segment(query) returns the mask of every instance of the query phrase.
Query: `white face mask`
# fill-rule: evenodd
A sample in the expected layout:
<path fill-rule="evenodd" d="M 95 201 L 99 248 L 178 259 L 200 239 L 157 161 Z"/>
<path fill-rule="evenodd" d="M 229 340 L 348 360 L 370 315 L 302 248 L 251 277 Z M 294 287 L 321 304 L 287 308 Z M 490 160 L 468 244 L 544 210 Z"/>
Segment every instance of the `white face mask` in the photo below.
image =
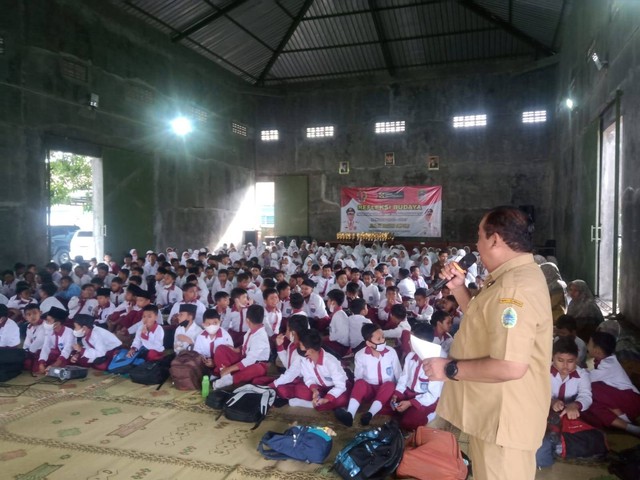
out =
<path fill-rule="evenodd" d="M 81 338 L 85 336 L 85 334 L 83 330 L 73 330 L 73 335 L 78 338 Z"/>
<path fill-rule="evenodd" d="M 335 305 L 333 304 L 332 304 L 328 306 L 330 314 L 331 313 L 334 313 L 335 309 Z"/>
<path fill-rule="evenodd" d="M 205 331 L 210 335 L 213 335 L 217 333 L 220 327 L 219 325 L 208 325 L 205 327 Z"/>
<path fill-rule="evenodd" d="M 43 323 L 43 328 L 45 332 L 49 333 L 53 331 L 55 325 L 44 322 L 46 323 Z"/>
<path fill-rule="evenodd" d="M 295 339 L 293 334 L 290 334 L 289 336 L 289 340 L 291 343 L 295 343 Z"/>
<path fill-rule="evenodd" d="M 386 341 L 385 343 L 375 344 L 376 346 L 376 350 L 379 352 L 381 352 L 385 350 L 386 346 Z"/>

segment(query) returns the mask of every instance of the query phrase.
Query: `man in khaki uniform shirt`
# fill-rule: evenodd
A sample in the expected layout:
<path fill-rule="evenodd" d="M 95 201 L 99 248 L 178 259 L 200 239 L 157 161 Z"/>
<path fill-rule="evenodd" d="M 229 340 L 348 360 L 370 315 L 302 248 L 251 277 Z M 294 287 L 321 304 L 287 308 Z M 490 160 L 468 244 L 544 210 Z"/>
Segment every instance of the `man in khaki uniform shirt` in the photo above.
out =
<path fill-rule="evenodd" d="M 470 436 L 470 453 L 475 480 L 533 480 L 535 476 L 535 452 L 540 446 L 544 435 L 551 397 L 549 375 L 553 327 L 550 301 L 544 275 L 531 255 L 533 226 L 527 214 L 514 207 L 498 207 L 484 216 L 478 229 L 478 250 L 490 274 L 479 294 L 473 299 L 464 284 L 465 274 L 451 265 L 446 266 L 441 276 L 450 280 L 448 285 L 465 314 L 450 351 L 450 359 L 429 359 L 424 362 L 425 373 L 433 380 L 446 380 L 437 410 L 438 414 Z"/>

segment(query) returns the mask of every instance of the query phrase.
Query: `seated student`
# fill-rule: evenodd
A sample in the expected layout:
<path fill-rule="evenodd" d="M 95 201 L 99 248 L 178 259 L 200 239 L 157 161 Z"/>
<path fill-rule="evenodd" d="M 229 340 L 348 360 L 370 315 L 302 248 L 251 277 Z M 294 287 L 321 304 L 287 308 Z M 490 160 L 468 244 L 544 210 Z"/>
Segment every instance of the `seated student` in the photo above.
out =
<path fill-rule="evenodd" d="M 40 353 L 38 374 L 45 374 L 50 367 L 64 367 L 68 362 L 75 340 L 72 329 L 65 326 L 68 316 L 67 311 L 53 306 L 49 311 L 43 324 L 45 335 L 45 339 Z"/>
<path fill-rule="evenodd" d="M 38 362 L 45 339 L 45 329 L 43 325 L 43 320 L 41 312 L 37 304 L 30 304 L 25 307 L 24 312 L 25 318 L 28 324 L 26 335 L 23 347 L 27 353 L 23 369 L 31 371 L 34 375 L 38 369 Z"/>
<path fill-rule="evenodd" d="M 264 294 L 265 290 L 270 289 L 275 289 L 276 283 L 272 278 L 266 278 L 261 281 L 260 285 L 251 292 L 248 292 L 253 304 L 260 305 L 264 307 L 264 300 L 265 302 Z"/>
<path fill-rule="evenodd" d="M 274 288 L 265 288 L 262 292 L 263 302 L 263 306 L 265 309 L 265 314 L 264 325 L 273 347 L 275 345 L 276 336 L 279 335 L 283 315 L 278 306 L 280 302 L 277 290 Z M 260 289 L 274 282 L 268 278 L 263 280 Z"/>
<path fill-rule="evenodd" d="M 106 329 L 107 327 L 107 323 L 111 315 L 116 309 L 115 305 L 111 302 L 110 289 L 104 287 L 97 289 L 96 298 L 98 304 L 96 308 L 94 308 L 92 315 L 96 325 Z"/>
<path fill-rule="evenodd" d="M 241 288 L 234 288 L 231 293 L 230 297 L 231 307 L 231 313 L 228 320 L 229 324 L 227 329 L 233 340 L 235 346 L 240 346 L 243 342 L 246 333 L 248 329 L 245 319 L 247 310 L 250 304 L 247 291 Z"/>
<path fill-rule="evenodd" d="M 306 278 L 301 285 L 301 294 L 304 300 L 303 306 L 302 307 L 306 313 L 309 320 L 309 324 L 315 327 L 318 331 L 323 332 L 326 330 L 330 323 L 330 318 L 326 310 L 325 303 L 321 296 L 314 292 L 314 282 Z"/>
<path fill-rule="evenodd" d="M 289 400 L 289 405 L 308 408 L 313 408 L 319 411 L 326 411 L 347 406 L 350 390 L 346 373 L 338 359 L 325 351 L 322 347 L 322 340 L 319 332 L 313 328 L 303 333 L 297 351 L 301 358 L 301 374 L 304 384 L 299 384 L 294 387 L 294 397 Z"/>
<path fill-rule="evenodd" d="M 264 307 L 257 305 L 251 305 L 246 310 L 246 317 L 244 321 L 248 330 L 245 334 L 241 348 L 234 348 L 224 345 L 217 348 L 214 354 L 214 363 L 220 370 L 220 378 L 214 382 L 213 388 L 218 389 L 244 382 L 251 382 L 254 378 L 266 375 L 268 362 L 270 354 L 270 348 L 268 336 L 263 324 L 264 316 Z"/>
<path fill-rule="evenodd" d="M 454 336 L 460 326 L 461 321 L 463 316 L 459 309 L 459 306 L 456 299 L 454 295 L 448 294 L 441 299 L 436 302 L 437 309 L 441 309 L 447 312 L 452 318 L 452 329 L 450 333 Z"/>
<path fill-rule="evenodd" d="M 357 352 L 355 356 L 355 381 L 347 409 L 339 408 L 334 411 L 336 418 L 346 426 L 352 426 L 356 412 L 362 403 L 372 402 L 368 411 L 360 417 L 360 425 L 368 426 L 372 418 L 384 408 L 389 408 L 389 402 L 394 392 L 397 382 L 400 377 L 402 370 L 396 351 L 386 345 L 384 334 L 378 325 L 366 324 L 362 327 L 362 335 L 365 340 L 365 347 Z"/>
<path fill-rule="evenodd" d="M 414 297 L 415 301 L 415 305 L 413 305 L 409 313 L 419 322 L 429 322 L 434 312 L 433 307 L 429 305 L 428 301 L 427 292 L 425 288 L 418 288 L 415 292 Z"/>
<path fill-rule="evenodd" d="M 207 309 L 203 317 L 203 325 L 204 331 L 199 335 L 196 338 L 193 350 L 201 355 L 203 363 L 210 370 L 209 375 L 220 376 L 219 369 L 214 363 L 215 352 L 219 346 L 226 345 L 233 348 L 233 341 L 231 337 L 225 329 L 221 327 L 221 322 L 218 313 L 215 309 Z M 217 292 L 218 294 L 227 292 Z"/>
<path fill-rule="evenodd" d="M 181 301 L 174 303 L 169 314 L 169 323 L 172 325 L 176 325 L 180 306 L 184 304 L 192 304 L 196 306 L 197 310 L 194 321 L 199 327 L 202 323 L 203 315 L 206 309 L 205 305 L 198 300 L 199 293 L 197 284 L 185 283 L 182 289 L 183 297 Z"/>
<path fill-rule="evenodd" d="M 125 302 L 125 290 L 123 287 L 123 280 L 119 276 L 112 279 L 110 286 L 110 300 L 117 309 L 121 304 Z"/>
<path fill-rule="evenodd" d="M 229 281 L 228 276 L 228 269 L 222 268 L 218 271 L 217 280 L 213 284 L 211 291 L 211 295 L 215 298 L 215 294 L 221 291 L 224 291 L 230 294 L 233 287 L 232 281 Z"/>
<path fill-rule="evenodd" d="M 372 271 L 365 271 L 362 276 L 364 284 L 364 287 L 361 288 L 363 297 L 367 304 L 368 308 L 377 310 L 380 300 L 380 293 L 377 286 L 374 282 L 374 277 Z"/>
<path fill-rule="evenodd" d="M 108 326 L 110 331 L 114 331 L 119 323 L 120 319 L 124 318 L 136 305 L 136 294 L 142 290 L 136 285 L 130 285 L 126 287 L 124 301 L 114 309 L 108 320 Z"/>
<path fill-rule="evenodd" d="M 304 298 L 302 294 L 294 292 L 290 295 L 291 316 L 296 315 L 303 315 L 309 317 L 304 307 Z M 324 306 L 324 301 L 323 304 Z"/>
<path fill-rule="evenodd" d="M 183 300 L 183 291 L 174 284 L 177 276 L 175 272 L 163 268 L 160 272 L 165 272 L 163 276 L 163 285 L 156 288 L 156 304 L 161 311 L 168 314 L 172 311 L 173 305 Z"/>
<path fill-rule="evenodd" d="M 40 301 L 40 310 L 41 314 L 46 315 L 46 314 L 52 306 L 63 309 L 64 305 L 55 297 L 57 291 L 57 287 L 54 283 L 48 282 L 50 283 L 44 283 L 40 286 L 38 290 Z"/>
<path fill-rule="evenodd" d="M 590 377 L 588 371 L 577 366 L 578 348 L 571 337 L 563 337 L 554 342 L 552 353 L 551 380 L 552 393 L 551 410 L 570 419 L 576 419 L 592 405 L 592 395 Z"/>
<path fill-rule="evenodd" d="M 427 290 L 427 285 L 424 279 L 421 275 L 419 267 L 414 265 L 409 268 L 410 272 L 410 277 L 414 283 L 417 291 L 418 289 L 422 289 Z"/>
<path fill-rule="evenodd" d="M 143 348 L 146 350 L 139 355 L 149 361 L 153 362 L 160 360 L 164 357 L 164 331 L 157 322 L 158 312 L 158 308 L 154 305 L 149 304 L 142 308 L 142 323 L 141 328 L 137 329 L 134 339 L 127 355 L 131 359 L 137 352 Z"/>
<path fill-rule="evenodd" d="M 70 300 L 71 298 L 80 296 L 81 290 L 79 286 L 75 284 L 70 276 L 66 275 L 60 278 L 60 286 L 56 297 L 64 304 Z"/>
<path fill-rule="evenodd" d="M 9 313 L 7 306 L 3 304 L 0 304 L 0 348 L 16 348 L 21 344 L 20 329 L 15 321 L 8 317 Z M 33 305 L 37 307 L 37 303 Z"/>
<path fill-rule="evenodd" d="M 334 352 L 340 356 L 344 356 L 348 351 L 350 347 L 349 336 L 349 322 L 348 317 L 342 307 L 345 295 L 343 291 L 339 289 L 331 289 L 327 295 L 327 306 L 331 315 L 331 322 L 329 326 L 329 337 L 324 339 L 323 346 Z"/>
<path fill-rule="evenodd" d="M 76 339 L 76 343 L 72 348 L 72 354 L 69 359 L 69 363 L 79 366 L 86 367 L 94 367 L 99 370 L 106 370 L 109 363 L 122 343 L 114 334 L 103 328 L 94 328 L 94 317 L 83 314 L 79 314 L 74 317 L 74 327 L 73 334 Z"/>
<path fill-rule="evenodd" d="M 403 354 L 408 354 L 411 350 L 410 341 L 411 327 L 407 319 L 407 313 L 405 307 L 402 305 L 397 304 L 393 305 L 389 313 L 389 318 L 383 330 L 386 338 L 391 339 L 396 339 Z"/>
<path fill-rule="evenodd" d="M 448 357 L 451 345 L 453 341 L 453 337 L 449 333 L 452 327 L 452 318 L 448 313 L 442 310 L 438 310 L 432 315 L 430 323 L 434 330 L 434 336 L 433 343 L 441 345 L 442 349 L 445 353 Z"/>
<path fill-rule="evenodd" d="M 138 287 L 135 293 L 135 304 L 131 310 L 124 316 L 119 319 L 116 330 L 121 335 L 130 335 L 135 334 L 135 331 L 139 329 L 143 316 L 143 311 L 145 307 L 151 304 L 150 296 L 149 292 Z"/>
<path fill-rule="evenodd" d="M 424 372 L 422 362 L 416 353 L 412 351 L 406 356 L 402 373 L 397 383 L 395 391 L 391 399 L 391 405 L 394 410 L 401 415 L 400 425 L 402 429 L 409 431 L 415 430 L 418 426 L 422 426 L 433 420 L 436 415 L 435 411 L 443 386 L 443 381 L 430 381 Z M 419 323 L 412 333 L 420 339 L 432 342 L 434 338 L 433 329 L 428 323 Z"/>
<path fill-rule="evenodd" d="M 32 296 L 30 286 L 25 282 L 21 281 L 16 284 L 16 294 L 9 299 L 6 305 L 9 311 L 10 316 L 17 321 L 23 321 L 23 308 L 30 304 L 37 304 L 37 301 Z"/>
<path fill-rule="evenodd" d="M 356 299 L 351 304 L 352 315 L 348 316 L 349 346 L 354 353 L 361 348 L 363 348 L 365 340 L 362 334 L 362 327 L 366 324 L 371 324 L 372 322 L 367 316 L 368 311 L 367 304 L 364 299 Z"/>
<path fill-rule="evenodd" d="M 577 325 L 575 319 L 568 315 L 561 315 L 556 322 L 554 330 L 554 341 L 557 341 L 559 338 L 566 337 L 572 338 L 578 347 L 578 366 L 582 367 L 586 367 L 586 362 L 587 348 L 585 343 L 581 338 L 577 336 Z"/>
<path fill-rule="evenodd" d="M 355 300 L 361 297 L 361 291 L 360 286 L 358 283 L 350 281 L 345 288 L 345 301 L 343 304 L 343 308 L 350 310 L 351 308 L 351 303 Z"/>
<path fill-rule="evenodd" d="M 194 345 L 196 338 L 204 331 L 195 322 L 195 316 L 197 313 L 197 306 L 193 304 L 183 304 L 179 306 L 178 321 L 178 326 L 175 332 L 173 347 L 174 352 L 177 354 L 185 350 Z"/>
<path fill-rule="evenodd" d="M 218 291 L 214 296 L 214 309 L 218 314 L 220 321 L 220 325 L 227 331 L 230 324 L 231 307 L 229 307 L 230 303 L 230 298 L 229 294 L 225 291 Z"/>
<path fill-rule="evenodd" d="M 582 414 L 582 419 L 596 428 L 613 427 L 625 430 L 633 435 L 640 436 L 640 426 L 636 425 L 635 421 L 640 415 L 640 394 L 618 361 L 615 355 L 616 340 L 614 336 L 605 332 L 594 332 L 587 345 L 588 352 L 594 358 L 595 368 L 589 372 L 591 383 L 593 403 L 589 409 Z"/>
<path fill-rule="evenodd" d="M 385 292 L 385 298 L 380 301 L 378 309 L 378 321 L 380 325 L 385 326 L 390 314 L 391 308 L 395 305 L 402 303 L 398 298 L 398 288 L 394 286 L 387 286 Z"/>
<path fill-rule="evenodd" d="M 283 317 L 283 325 L 286 319 L 292 315 L 291 310 L 292 310 L 290 300 L 291 289 L 289 285 L 285 280 L 281 282 L 277 283 L 276 288 L 279 298 L 279 308 L 282 313 Z M 287 326 L 281 326 L 281 330 Z"/>
<path fill-rule="evenodd" d="M 74 297 L 68 302 L 69 314 L 69 318 L 72 319 L 78 314 L 83 314 L 92 315 L 94 309 L 99 305 L 95 297 L 95 286 L 89 282 L 81 287 L 81 295 L 78 297 Z"/>

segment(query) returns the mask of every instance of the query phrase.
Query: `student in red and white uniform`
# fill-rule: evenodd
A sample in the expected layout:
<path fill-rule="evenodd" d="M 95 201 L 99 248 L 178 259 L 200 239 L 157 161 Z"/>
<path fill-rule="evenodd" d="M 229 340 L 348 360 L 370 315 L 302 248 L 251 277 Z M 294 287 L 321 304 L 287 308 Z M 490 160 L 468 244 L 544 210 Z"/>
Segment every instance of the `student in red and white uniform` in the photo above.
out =
<path fill-rule="evenodd" d="M 314 288 L 315 293 L 319 295 L 323 299 L 325 298 L 332 285 L 335 283 L 335 278 L 334 280 L 332 269 L 330 264 L 322 265 L 322 273 L 320 277 L 317 277 L 318 279 L 317 283 Z"/>
<path fill-rule="evenodd" d="M 123 302 L 116 306 L 113 312 L 110 316 L 108 322 L 109 329 L 113 331 L 121 318 L 125 317 L 136 305 L 136 295 L 141 289 L 136 285 L 129 285 L 126 290 L 124 300 Z"/>
<path fill-rule="evenodd" d="M 41 314 L 46 314 L 52 306 L 59 308 L 64 309 L 64 306 L 55 296 L 57 289 L 56 285 L 53 283 L 45 283 L 39 286 L 40 306 L 40 310 Z"/>
<path fill-rule="evenodd" d="M 73 352 L 69 360 L 69 363 L 84 367 L 94 367 L 99 370 L 106 370 L 109 362 L 115 354 L 117 349 L 123 344 L 114 334 L 103 328 L 95 328 L 94 319 L 91 315 L 78 314 L 74 319 L 74 327 L 73 334 L 76 339 L 76 344 L 72 347 Z"/>
<path fill-rule="evenodd" d="M 45 338 L 45 331 L 43 325 L 44 322 L 40 310 L 36 304 L 30 304 L 25 307 L 24 311 L 24 315 L 28 325 L 24 342 L 23 347 L 27 353 L 27 357 L 24 363 L 24 369 L 36 373 L 38 369 L 38 362 Z"/>
<path fill-rule="evenodd" d="M 442 310 L 438 310 L 432 315 L 430 323 L 434 330 L 434 336 L 433 343 L 441 345 L 443 351 L 448 357 L 453 338 L 450 333 L 452 326 L 452 319 L 448 312 Z"/>
<path fill-rule="evenodd" d="M 70 275 L 73 282 L 80 287 L 82 287 L 87 284 L 91 282 L 91 277 L 86 272 L 85 268 L 80 264 L 79 264 L 74 267 L 73 271 Z"/>
<path fill-rule="evenodd" d="M 126 293 L 123 287 L 123 280 L 119 277 L 115 277 L 111 282 L 110 287 L 111 291 L 110 296 L 111 301 L 115 306 L 117 308 L 127 300 L 125 299 Z"/>
<path fill-rule="evenodd" d="M 294 398 L 289 399 L 289 405 L 309 408 L 313 408 L 318 411 L 327 411 L 346 406 L 349 400 L 350 388 L 346 373 L 338 359 L 325 351 L 322 347 L 322 339 L 319 332 L 313 328 L 303 333 L 297 352 L 302 357 L 301 364 L 301 375 L 303 379 L 304 385 L 296 385 L 294 389 Z"/>
<path fill-rule="evenodd" d="M 220 324 L 223 329 L 227 331 L 230 325 L 230 318 L 232 311 L 230 307 L 230 295 L 225 291 L 220 291 L 215 294 L 214 299 L 214 309 L 218 314 L 220 320 Z"/>
<path fill-rule="evenodd" d="M 19 346 L 21 342 L 19 327 L 15 321 L 8 317 L 9 312 L 7 306 L 3 304 L 0 304 L 0 348 L 15 348 Z M 33 305 L 37 307 L 37 303 Z"/>
<path fill-rule="evenodd" d="M 331 350 L 340 356 L 344 356 L 348 351 L 350 347 L 349 334 L 349 320 L 347 315 L 344 311 L 342 307 L 345 295 L 343 291 L 339 289 L 331 289 L 327 295 L 327 305 L 331 314 L 331 322 L 329 326 L 329 336 L 323 340 L 323 346 Z"/>
<path fill-rule="evenodd" d="M 433 420 L 436 415 L 435 411 L 443 386 L 443 381 L 431 381 L 424 373 L 422 361 L 413 350 L 406 356 L 402 373 L 397 383 L 396 389 L 391 399 L 391 407 L 401 416 L 400 423 L 401 428 L 408 431 L 415 430 L 418 426 L 422 426 Z M 427 323 L 419 323 L 412 332 L 417 338 L 428 341 L 433 341 L 433 328 Z"/>
<path fill-rule="evenodd" d="M 102 327 L 107 328 L 108 319 L 115 310 L 115 304 L 111 303 L 110 296 L 111 291 L 107 288 L 99 288 L 97 291 L 96 298 L 98 305 L 93 311 L 93 317 L 95 320 L 95 324 Z"/>
<path fill-rule="evenodd" d="M 172 310 L 173 305 L 183 300 L 183 291 L 175 285 L 176 274 L 172 271 L 165 271 L 163 278 L 163 285 L 161 286 L 156 285 L 156 304 L 160 310 L 167 310 L 166 314 Z"/>
<path fill-rule="evenodd" d="M 372 322 L 367 316 L 368 312 L 368 308 L 364 299 L 356 299 L 351 304 L 351 309 L 352 315 L 348 317 L 349 341 L 349 346 L 353 352 L 364 346 L 364 339 L 362 335 L 362 327 L 366 324 L 371 324 Z"/>
<path fill-rule="evenodd" d="M 427 286 L 426 282 L 420 273 L 420 268 L 417 266 L 412 266 L 409 268 L 410 272 L 410 278 L 414 283 L 416 291 L 421 288 L 426 290 Z"/>
<path fill-rule="evenodd" d="M 143 347 L 147 350 L 143 356 L 147 361 L 158 361 L 164 357 L 164 329 L 157 323 L 158 309 L 155 305 L 146 305 L 142 311 L 142 327 L 137 330 L 131 347 L 127 355 L 129 358 L 135 355 L 137 351 Z"/>
<path fill-rule="evenodd" d="M 330 324 L 331 319 L 327 313 L 324 301 L 321 296 L 314 292 L 315 285 L 313 281 L 306 279 L 302 282 L 301 293 L 304 299 L 303 308 L 307 315 L 308 316 L 310 325 L 319 331 L 324 332 Z"/>
<path fill-rule="evenodd" d="M 204 331 L 199 335 L 196 338 L 193 350 L 202 356 L 202 361 L 214 376 L 219 377 L 219 370 L 214 363 L 215 352 L 220 345 L 225 345 L 233 348 L 233 341 L 227 331 L 221 327 L 220 317 L 215 309 L 207 309 L 203 317 L 203 325 Z"/>
<path fill-rule="evenodd" d="M 9 299 L 6 305 L 10 312 L 13 312 L 13 317 L 18 321 L 23 318 L 23 309 L 30 304 L 37 304 L 37 301 L 32 296 L 29 285 L 22 281 L 17 283 L 16 294 Z"/>
<path fill-rule="evenodd" d="M 346 287 L 349 282 L 347 272 L 344 270 L 339 270 L 335 272 L 335 279 L 334 283 L 330 286 L 328 291 L 324 298 L 326 301 L 328 298 L 328 293 L 333 290 L 339 290 L 346 294 Z M 343 308 L 347 306 L 344 303 Z"/>
<path fill-rule="evenodd" d="M 88 283 L 81 287 L 81 293 L 80 297 L 72 297 L 68 304 L 69 310 L 69 318 L 72 319 L 78 314 L 86 314 L 91 316 L 93 314 L 93 310 L 99 305 L 95 297 L 95 288 L 93 284 Z"/>
<path fill-rule="evenodd" d="M 218 389 L 244 382 L 251 382 L 254 378 L 266 375 L 268 362 L 270 354 L 270 348 L 268 336 L 263 324 L 264 316 L 264 307 L 257 305 L 251 305 L 246 310 L 246 317 L 245 322 L 248 330 L 245 334 L 241 347 L 237 348 L 226 346 L 221 346 L 216 349 L 214 356 L 214 363 L 220 370 L 220 378 L 214 382 L 213 388 Z"/>
<path fill-rule="evenodd" d="M 190 283 L 186 283 L 183 288 L 182 292 L 183 296 L 182 300 L 174 303 L 169 314 L 169 318 L 170 324 L 176 324 L 177 317 L 181 305 L 186 304 L 192 304 L 196 306 L 195 322 L 199 327 L 202 323 L 203 315 L 206 309 L 205 305 L 197 299 L 199 294 L 197 285 Z"/>
<path fill-rule="evenodd" d="M 291 312 L 291 316 L 296 315 L 303 315 L 309 317 L 305 309 L 305 301 L 303 295 L 300 293 L 292 293 L 290 297 Z"/>
<path fill-rule="evenodd" d="M 196 338 L 204 331 L 195 322 L 194 320 L 197 313 L 197 306 L 193 304 L 183 304 L 179 306 L 178 321 L 178 326 L 175 333 L 173 348 L 174 352 L 177 354 L 188 349 L 189 347 L 194 345 Z"/>
<path fill-rule="evenodd" d="M 268 289 L 275 289 L 276 283 L 272 278 L 267 278 L 262 280 L 260 286 L 253 291 L 249 293 L 253 304 L 261 305 L 261 306 L 265 307 L 265 303 L 264 292 Z"/>
<path fill-rule="evenodd" d="M 640 436 L 640 426 L 634 423 L 640 414 L 640 394 L 619 362 L 615 354 L 616 340 L 614 336 L 605 332 L 599 331 L 592 334 L 587 346 L 588 352 L 594 359 L 595 368 L 589 372 L 591 382 L 593 403 L 590 408 L 581 415 L 582 419 L 596 428 L 613 427 L 624 430 L 636 436 Z"/>
<path fill-rule="evenodd" d="M 217 276 L 217 280 L 214 282 L 210 293 L 213 298 L 218 291 L 224 291 L 230 294 L 233 288 L 233 284 L 228 278 L 228 270 L 222 267 L 218 272 Z"/>
<path fill-rule="evenodd" d="M 276 336 L 280 334 L 280 329 L 283 316 L 278 306 L 280 302 L 277 290 L 274 288 L 268 288 L 263 291 L 263 297 L 265 312 L 264 325 L 271 342 L 273 347 L 275 345 Z M 264 279 L 265 284 L 266 282 L 271 279 Z"/>
<path fill-rule="evenodd" d="M 282 312 L 283 320 L 285 320 L 291 316 L 291 309 L 290 299 L 291 289 L 289 285 L 286 281 L 282 281 L 276 285 L 276 289 L 278 293 L 279 299 L 279 304 L 278 309 Z"/>
<path fill-rule="evenodd" d="M 388 286 L 385 291 L 385 298 L 380 301 L 378 309 L 378 320 L 380 324 L 384 326 L 389 318 L 389 314 L 393 306 L 401 303 L 401 301 L 398 297 L 398 288 L 394 286 Z"/>
<path fill-rule="evenodd" d="M 40 353 L 39 362 L 39 374 L 45 374 L 50 367 L 64 367 L 68 362 L 75 340 L 72 330 L 64 325 L 68 317 L 68 311 L 52 307 L 49 311 L 43 325 L 45 333 L 45 339 Z"/>
<path fill-rule="evenodd" d="M 254 265 L 250 268 L 251 282 L 254 284 L 259 288 L 264 280 L 260 274 L 261 272 L 260 267 L 256 265 Z"/>
<path fill-rule="evenodd" d="M 124 316 L 120 318 L 117 324 L 116 330 L 119 330 L 121 335 L 130 334 L 134 334 L 140 327 L 141 322 L 143 318 L 143 314 L 144 308 L 151 304 L 150 293 L 138 287 L 135 293 L 135 304 L 129 312 Z"/>
<path fill-rule="evenodd" d="M 373 273 L 369 271 L 365 271 L 362 276 L 363 280 L 364 287 L 361 288 L 363 298 L 366 302 L 368 307 L 373 309 L 377 309 L 380 301 L 380 293 L 377 285 L 373 283 Z"/>
<path fill-rule="evenodd" d="M 425 288 L 420 288 L 416 290 L 414 295 L 415 303 L 412 307 L 410 311 L 413 317 L 415 317 L 417 321 L 421 322 L 429 322 L 434 311 L 433 307 L 429 305 L 428 301 L 427 292 Z"/>
<path fill-rule="evenodd" d="M 355 415 L 358 409 L 363 402 L 367 403 L 372 402 L 368 411 L 363 414 L 360 419 L 360 425 L 368 426 L 372 418 L 384 408 L 389 409 L 389 401 L 393 394 L 402 370 L 397 354 L 394 349 L 387 346 L 385 340 L 383 332 L 379 326 L 371 324 L 362 325 L 362 335 L 365 340 L 365 347 L 355 354 L 355 381 L 347 409 L 341 408 L 335 410 L 335 417 L 346 426 L 352 426 Z"/>
<path fill-rule="evenodd" d="M 415 295 L 416 287 L 414 282 L 410 275 L 410 271 L 405 268 L 400 268 L 398 274 L 400 279 L 397 285 L 399 293 L 403 300 L 408 299 L 409 301 L 413 301 Z"/>
<path fill-rule="evenodd" d="M 576 419 L 592 405 L 592 398 L 591 383 L 588 371 L 577 366 L 578 356 L 578 348 L 572 338 L 564 337 L 553 343 L 552 365 L 550 370 L 551 378 L 551 410 L 570 419 Z"/>
<path fill-rule="evenodd" d="M 247 310 L 250 304 L 247 291 L 241 288 L 234 288 L 231 293 L 230 297 L 231 307 L 231 313 L 229 316 L 229 324 L 228 331 L 234 341 L 234 346 L 240 346 L 243 342 L 245 335 L 248 330 L 247 324 L 245 320 Z"/>
<path fill-rule="evenodd" d="M 383 330 L 386 338 L 389 339 L 396 339 L 399 348 L 400 346 L 404 355 L 411 351 L 410 341 L 411 327 L 407 319 L 407 313 L 405 307 L 399 304 L 395 304 L 391 309 L 389 315 L 389 319 Z"/>

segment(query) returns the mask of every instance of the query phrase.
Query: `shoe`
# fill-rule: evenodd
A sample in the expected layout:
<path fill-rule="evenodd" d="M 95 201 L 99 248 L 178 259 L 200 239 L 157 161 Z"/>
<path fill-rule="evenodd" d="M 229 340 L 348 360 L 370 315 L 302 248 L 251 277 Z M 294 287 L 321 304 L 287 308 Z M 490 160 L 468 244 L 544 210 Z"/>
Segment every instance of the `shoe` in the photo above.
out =
<path fill-rule="evenodd" d="M 289 404 L 289 402 L 287 399 L 281 398 L 277 398 L 274 400 L 273 407 L 278 408 L 280 408 L 284 406 Z"/>
<path fill-rule="evenodd" d="M 370 412 L 365 412 L 367 413 L 362 414 L 360 420 L 360 424 L 363 426 L 367 426 L 369 425 L 371 421 L 373 416 Z"/>
<path fill-rule="evenodd" d="M 353 417 L 346 409 L 342 408 L 337 408 L 339 409 L 334 410 L 334 414 L 337 420 L 341 422 L 343 424 L 348 427 L 351 427 L 353 424 Z"/>

